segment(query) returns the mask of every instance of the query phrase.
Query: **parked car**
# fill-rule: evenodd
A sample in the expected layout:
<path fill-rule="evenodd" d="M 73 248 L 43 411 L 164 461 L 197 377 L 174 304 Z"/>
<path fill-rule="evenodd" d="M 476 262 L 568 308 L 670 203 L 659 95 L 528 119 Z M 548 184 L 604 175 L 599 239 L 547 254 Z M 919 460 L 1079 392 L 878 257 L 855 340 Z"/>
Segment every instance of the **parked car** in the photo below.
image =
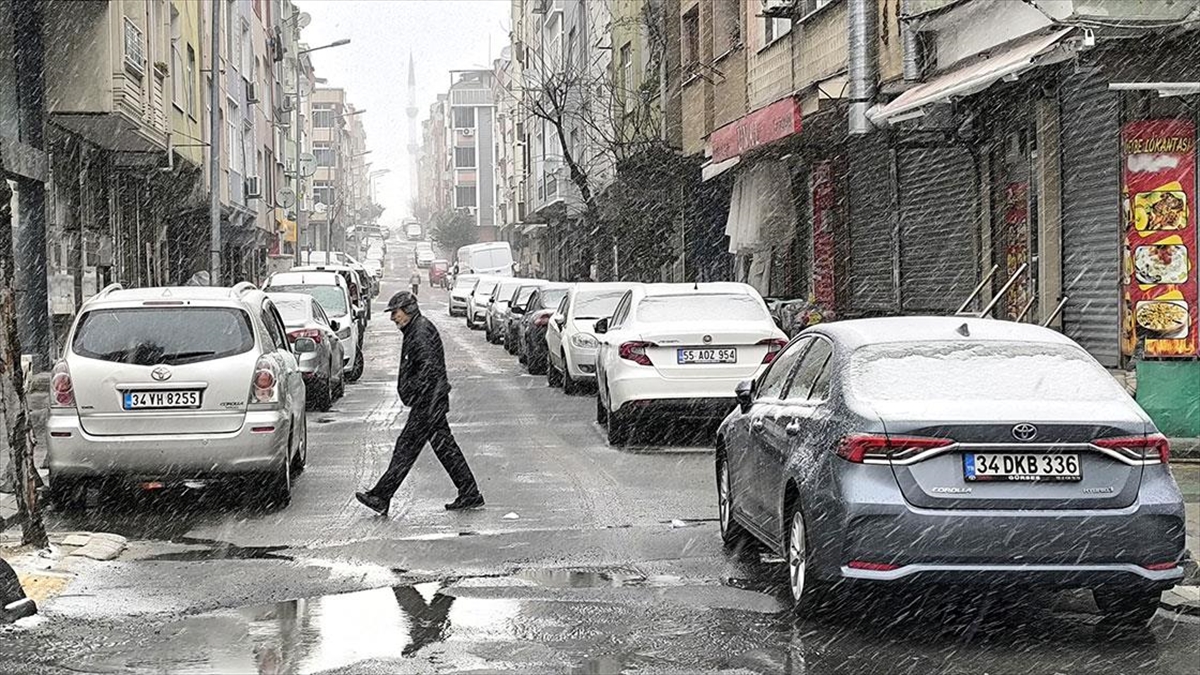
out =
<path fill-rule="evenodd" d="M 1185 541 L 1183 499 L 1168 467 L 1169 446 L 1150 419 L 1099 364 L 1073 341 L 1052 330 L 1024 324 L 954 317 L 917 317 L 845 321 L 818 325 L 799 334 L 761 376 L 738 387 L 739 406 L 723 423 L 717 440 L 716 467 L 721 534 L 730 544 L 748 533 L 789 559 L 789 585 L 799 613 L 811 613 L 828 594 L 832 582 L 936 583 L 963 588 L 992 583 L 1011 589 L 1040 585 L 1091 589 L 1101 612 L 1118 623 L 1143 625 L 1156 613 L 1160 592 L 1182 579 Z"/>
<path fill-rule="evenodd" d="M 439 287 L 446 288 L 448 284 L 449 261 L 442 259 L 433 260 L 430 265 L 428 273 L 429 283 L 431 287 Z"/>
<path fill-rule="evenodd" d="M 344 347 L 337 335 L 337 322 L 329 318 L 318 301 L 310 295 L 297 293 L 279 293 L 271 292 L 267 295 L 274 303 L 283 320 L 289 343 L 293 343 L 300 338 L 309 338 L 315 342 L 315 350 L 298 354 L 299 367 L 303 376 L 309 403 L 318 410 L 328 411 L 334 401 L 343 396 L 345 387 Z"/>
<path fill-rule="evenodd" d="M 290 344 L 273 300 L 247 282 L 232 287 L 187 287 L 124 289 L 114 283 L 83 304 L 67 336 L 63 357 L 52 369 L 51 406 L 47 427 L 50 486 L 54 500 L 66 511 L 86 508 L 87 487 L 103 482 L 120 481 L 167 484 L 184 480 L 245 477 L 251 491 L 280 507 L 290 501 L 293 478 L 306 462 L 307 444 L 305 390 L 297 356 L 315 350 L 314 341 L 303 337 Z"/>
<path fill-rule="evenodd" d="M 344 276 L 334 271 L 315 269 L 301 269 L 274 274 L 267 279 L 264 289 L 270 292 L 307 294 L 315 298 L 331 320 L 337 324 L 337 335 L 344 349 L 343 364 L 347 381 L 354 382 L 361 377 L 365 362 L 362 351 L 362 340 L 360 336 L 360 322 L 361 310 L 356 310 L 352 304 L 349 290 Z"/>
<path fill-rule="evenodd" d="M 739 381 L 754 377 L 788 343 L 783 333 L 776 327 L 761 297 L 750 285 L 724 282 L 692 284 L 652 284 L 629 289 L 610 318 L 600 319 L 593 328 L 601 336 L 597 359 L 597 421 L 607 425 L 609 444 L 625 445 L 634 426 L 654 416 L 668 415 L 673 419 L 721 419 L 735 402 L 733 391 Z"/>
<path fill-rule="evenodd" d="M 467 316 L 467 310 L 471 300 L 471 294 L 480 279 L 478 275 L 460 274 L 455 277 L 449 293 L 448 312 L 450 316 Z"/>
<path fill-rule="evenodd" d="M 423 269 L 428 267 L 428 266 L 436 256 L 433 251 L 431 242 L 418 241 L 415 246 L 413 256 L 414 265 Z"/>
<path fill-rule="evenodd" d="M 503 324 L 508 313 L 509 305 L 520 285 L 527 280 L 516 278 L 504 278 L 496 286 L 489 301 L 488 307 L 484 322 L 485 335 L 488 342 L 494 344 L 500 344 L 504 338 L 504 328 Z"/>
<path fill-rule="evenodd" d="M 369 281 L 362 279 L 366 274 L 360 274 L 358 270 L 346 264 L 331 264 L 327 265 L 302 266 L 290 268 L 292 272 L 302 271 L 329 272 L 337 273 L 345 279 L 349 293 L 353 317 L 358 326 L 357 338 L 360 348 L 365 337 L 367 324 L 370 318 L 370 297 L 367 291 Z"/>
<path fill-rule="evenodd" d="M 573 286 L 548 324 L 546 336 L 548 363 L 547 376 L 550 387 L 562 386 L 567 394 L 575 394 L 583 383 L 595 381 L 595 358 L 599 343 L 594 333 L 594 325 L 597 320 L 611 315 L 627 290 L 637 285 L 633 283 L 580 283 Z"/>
<path fill-rule="evenodd" d="M 519 350 L 520 336 L 520 321 L 530 298 L 537 289 L 547 285 L 549 281 L 534 279 L 523 280 L 523 282 L 514 293 L 511 299 L 508 310 L 504 320 L 503 335 L 503 340 L 506 351 L 512 355 L 517 355 Z"/>
<path fill-rule="evenodd" d="M 521 363 L 525 364 L 529 373 L 537 375 L 545 374 L 547 365 L 545 334 L 550 319 L 570 288 L 570 284 L 548 284 L 539 288 L 532 294 L 523 311 L 519 325 L 518 347 L 518 356 Z"/>
<path fill-rule="evenodd" d="M 482 328 L 492 294 L 500 281 L 500 277 L 481 276 L 471 293 L 466 316 L 466 326 L 473 330 Z"/>

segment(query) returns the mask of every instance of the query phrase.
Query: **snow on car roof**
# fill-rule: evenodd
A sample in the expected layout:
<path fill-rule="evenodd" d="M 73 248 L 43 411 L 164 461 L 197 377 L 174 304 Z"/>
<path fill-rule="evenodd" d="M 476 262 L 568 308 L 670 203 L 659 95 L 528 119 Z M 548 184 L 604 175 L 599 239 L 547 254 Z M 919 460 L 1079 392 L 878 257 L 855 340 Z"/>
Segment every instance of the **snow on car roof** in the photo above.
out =
<path fill-rule="evenodd" d="M 731 282 L 704 282 L 699 284 L 689 283 L 664 283 L 648 284 L 643 287 L 645 295 L 651 296 L 701 294 L 732 294 L 755 295 L 754 288 L 746 284 Z"/>
<path fill-rule="evenodd" d="M 1073 341 L 1056 331 L 1036 325 L 1000 320 L 955 316 L 938 317 L 932 316 L 913 316 L 858 319 L 818 324 L 809 330 L 822 333 L 842 342 L 857 346 L 896 342 L 920 342 L 932 340 L 970 339 L 976 341 L 1029 342 L 1075 345 Z M 968 335 L 963 335 L 960 329 L 964 324 Z"/>

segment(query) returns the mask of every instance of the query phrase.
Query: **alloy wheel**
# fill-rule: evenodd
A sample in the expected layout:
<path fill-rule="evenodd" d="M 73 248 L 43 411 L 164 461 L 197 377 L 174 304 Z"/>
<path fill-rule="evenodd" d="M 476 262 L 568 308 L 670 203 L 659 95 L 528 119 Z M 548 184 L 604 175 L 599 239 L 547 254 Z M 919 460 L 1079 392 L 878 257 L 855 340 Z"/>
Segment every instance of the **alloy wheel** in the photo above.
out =
<path fill-rule="evenodd" d="M 793 600 L 799 602 L 804 596 L 806 580 L 806 559 L 805 526 L 801 512 L 797 509 L 793 514 L 788 545 L 789 584 L 791 589 Z"/>
<path fill-rule="evenodd" d="M 726 461 L 720 459 L 719 464 L 718 499 L 720 529 L 724 535 L 730 531 L 731 512 L 730 485 L 730 479 L 728 467 Z"/>

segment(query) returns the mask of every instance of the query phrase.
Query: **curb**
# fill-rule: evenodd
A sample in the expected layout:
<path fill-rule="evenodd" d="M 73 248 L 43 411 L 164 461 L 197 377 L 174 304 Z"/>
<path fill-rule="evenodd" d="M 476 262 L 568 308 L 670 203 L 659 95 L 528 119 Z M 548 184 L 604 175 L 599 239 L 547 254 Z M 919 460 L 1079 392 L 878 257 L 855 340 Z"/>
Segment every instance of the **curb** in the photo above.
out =
<path fill-rule="evenodd" d="M 1160 608 L 1175 613 L 1200 617 L 1200 586 L 1178 586 L 1163 592 L 1160 602 Z"/>
<path fill-rule="evenodd" d="M 1172 459 L 1196 460 L 1200 460 L 1200 438 L 1169 438 L 1168 441 L 1170 445 Z"/>

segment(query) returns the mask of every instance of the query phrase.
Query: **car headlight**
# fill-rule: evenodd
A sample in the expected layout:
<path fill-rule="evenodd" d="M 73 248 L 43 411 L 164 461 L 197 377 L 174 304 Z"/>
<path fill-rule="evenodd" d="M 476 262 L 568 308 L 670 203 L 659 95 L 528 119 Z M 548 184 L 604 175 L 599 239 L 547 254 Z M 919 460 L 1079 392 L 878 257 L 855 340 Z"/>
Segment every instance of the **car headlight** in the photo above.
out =
<path fill-rule="evenodd" d="M 599 343 L 595 337 L 591 335 L 583 333 L 577 333 L 571 337 L 571 342 L 575 347 L 583 349 L 593 349 L 597 348 Z"/>

